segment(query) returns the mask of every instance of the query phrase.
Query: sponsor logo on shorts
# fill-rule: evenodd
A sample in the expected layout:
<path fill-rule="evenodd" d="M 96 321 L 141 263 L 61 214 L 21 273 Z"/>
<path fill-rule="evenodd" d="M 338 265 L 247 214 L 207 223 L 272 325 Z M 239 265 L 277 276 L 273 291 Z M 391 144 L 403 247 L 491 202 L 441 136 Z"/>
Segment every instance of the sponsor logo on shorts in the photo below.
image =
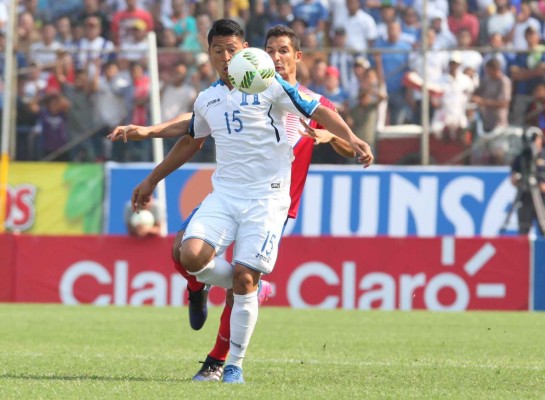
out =
<path fill-rule="evenodd" d="M 277 189 L 281 187 L 280 183 L 271 183 L 271 188 L 273 189 Z"/>
<path fill-rule="evenodd" d="M 270 263 L 271 262 L 271 258 L 265 255 L 258 253 L 255 256 L 255 258 L 265 261 L 266 263 Z"/>

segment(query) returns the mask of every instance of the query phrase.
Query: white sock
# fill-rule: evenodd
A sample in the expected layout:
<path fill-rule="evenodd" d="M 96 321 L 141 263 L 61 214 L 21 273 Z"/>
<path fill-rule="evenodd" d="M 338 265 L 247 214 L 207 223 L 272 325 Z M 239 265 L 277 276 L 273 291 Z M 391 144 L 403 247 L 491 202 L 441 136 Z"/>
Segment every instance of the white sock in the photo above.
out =
<path fill-rule="evenodd" d="M 234 294 L 234 301 L 230 321 L 230 350 L 225 365 L 235 365 L 241 368 L 245 353 L 257 321 L 258 315 L 258 300 L 257 291 L 246 295 L 240 295 Z"/>
<path fill-rule="evenodd" d="M 233 266 L 223 258 L 219 257 L 216 257 L 201 270 L 197 272 L 188 272 L 196 277 L 198 281 L 207 284 L 219 286 L 227 289 L 231 289 L 233 285 Z"/>

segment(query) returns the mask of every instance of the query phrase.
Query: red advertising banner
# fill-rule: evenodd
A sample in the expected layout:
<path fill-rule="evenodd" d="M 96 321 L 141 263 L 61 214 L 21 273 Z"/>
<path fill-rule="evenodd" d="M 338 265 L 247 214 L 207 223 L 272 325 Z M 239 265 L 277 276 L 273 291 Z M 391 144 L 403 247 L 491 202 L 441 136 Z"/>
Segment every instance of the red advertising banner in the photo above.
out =
<path fill-rule="evenodd" d="M 530 247 L 526 238 L 475 239 L 435 238 L 319 238 L 285 237 L 283 241 L 276 268 L 266 279 L 274 284 L 277 293 L 267 304 L 278 306 L 359 309 L 410 310 L 415 309 L 460 311 L 467 310 L 528 310 Z M 173 268 L 170 253 L 172 238 L 140 239 L 116 236 L 54 237 L 18 236 L 17 251 L 13 258 L 14 284 L 12 300 L 22 302 L 51 302 L 69 304 L 124 305 L 180 305 L 186 302 L 186 282 Z M 211 294 L 211 303 L 218 305 L 223 302 L 223 291 L 217 287 Z"/>
<path fill-rule="evenodd" d="M 313 307 L 326 308 L 404 310 L 421 309 L 442 311 L 485 310 L 528 310 L 529 286 L 529 244 L 526 238 L 477 239 L 456 239 L 452 237 L 434 238 L 344 238 L 284 238 L 281 249 L 281 255 L 274 270 L 269 279 L 274 282 L 277 289 L 274 304 L 300 308 Z"/>

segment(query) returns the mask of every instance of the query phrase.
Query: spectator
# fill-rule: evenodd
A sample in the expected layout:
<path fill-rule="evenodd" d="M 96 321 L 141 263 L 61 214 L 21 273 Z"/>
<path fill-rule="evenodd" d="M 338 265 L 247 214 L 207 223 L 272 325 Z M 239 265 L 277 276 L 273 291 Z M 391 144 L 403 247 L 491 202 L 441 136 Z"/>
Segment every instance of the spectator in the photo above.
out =
<path fill-rule="evenodd" d="M 75 55 L 77 69 L 83 69 L 87 68 L 88 76 L 94 76 L 96 64 L 95 60 L 100 59 L 102 63 L 114 58 L 114 44 L 110 41 L 101 36 L 101 26 L 100 19 L 95 16 L 90 16 L 85 20 L 84 27 L 84 36 L 77 44 L 77 51 Z"/>
<path fill-rule="evenodd" d="M 265 39 L 269 24 L 270 24 L 270 19 L 265 10 L 264 0 L 255 0 L 253 7 L 253 11 L 250 18 L 246 24 L 246 37 L 248 42 L 250 46 L 262 48 L 265 44 Z"/>
<path fill-rule="evenodd" d="M 437 86 L 441 80 L 444 72 L 448 65 L 448 54 L 445 52 L 436 52 L 432 57 L 429 53 L 427 57 L 426 56 L 428 89 L 431 89 L 431 86 Z M 422 92 L 420 89 L 416 90 L 408 88 L 407 98 L 412 110 L 412 121 L 416 124 L 421 124 L 422 102 Z M 415 51 L 411 52 L 409 59 L 409 71 L 417 76 L 419 80 L 423 80 L 424 70 L 424 61 L 422 53 L 418 47 Z M 430 27 L 427 32 L 428 48 L 434 48 L 436 35 L 435 30 Z M 433 106 L 429 107 L 430 120 L 433 114 Z"/>
<path fill-rule="evenodd" d="M 6 42 L 5 33 L 2 31 L 0 31 L 0 77 L 2 77 L 0 80 L 0 86 L 2 86 L 1 83 L 4 78 L 5 58 L 6 51 L 5 50 L 6 46 Z M 18 68 L 27 68 L 27 60 L 24 53 L 17 49 L 13 49 L 15 50 L 14 58 L 15 57 L 16 64 Z"/>
<path fill-rule="evenodd" d="M 17 82 L 16 116 L 16 161 L 29 161 L 37 159 L 37 154 L 35 154 L 35 149 L 37 149 L 37 143 L 33 143 L 32 141 L 36 136 L 31 134 L 38 120 L 39 112 L 39 97 L 30 98 L 26 98 L 23 91 L 26 81 L 22 76 Z"/>
<path fill-rule="evenodd" d="M 380 81 L 376 70 L 370 68 L 364 69 L 364 79 L 361 84 L 356 105 L 351 108 L 349 114 L 352 121 L 352 129 L 357 136 L 368 143 L 374 151 L 377 126 L 378 122 L 378 107 L 381 101 L 386 100 L 386 93 L 380 88 L 384 85 Z"/>
<path fill-rule="evenodd" d="M 480 52 L 472 49 L 471 44 L 471 37 L 470 32 L 466 29 L 461 29 L 458 33 L 458 47 L 460 50 L 462 57 L 462 69 L 465 70 L 469 68 L 475 73 L 474 82 L 475 86 L 478 86 L 478 75 L 481 70 L 483 61 L 483 57 Z"/>
<path fill-rule="evenodd" d="M 326 24 L 328 20 L 328 9 L 318 0 L 302 0 L 293 7 L 293 14 L 295 19 L 299 19 L 305 21 L 309 31 L 314 32 L 315 33 L 319 43 L 323 43 L 325 35 Z"/>
<path fill-rule="evenodd" d="M 62 93 L 69 102 L 71 107 L 67 110 L 67 120 L 68 136 L 69 140 L 75 144 L 70 151 L 70 155 L 71 161 L 82 162 L 90 162 L 96 160 L 100 148 L 101 138 L 96 138 L 99 145 L 95 147 L 93 144 L 95 140 L 89 138 L 91 134 L 95 133 L 95 128 L 93 122 L 93 116 L 94 102 L 91 96 L 91 89 L 86 70 L 76 70 L 73 83 L 69 83 L 63 73 L 63 68 L 57 68 L 56 71 L 57 80 L 61 83 Z"/>
<path fill-rule="evenodd" d="M 23 53 L 28 54 L 30 48 L 32 43 L 40 42 L 41 36 L 40 32 L 36 29 L 34 17 L 30 12 L 25 11 L 18 15 L 17 32 L 17 49 Z"/>
<path fill-rule="evenodd" d="M 367 88 L 366 82 L 368 82 L 368 78 L 366 72 L 371 67 L 370 63 L 368 59 L 362 56 L 359 56 L 354 59 L 352 75 L 353 78 L 347 91 L 349 95 L 349 102 L 350 106 L 354 106 L 358 100 L 362 89 Z"/>
<path fill-rule="evenodd" d="M 324 87 L 326 78 L 326 72 L 328 65 L 326 61 L 321 58 L 317 58 L 319 59 L 315 59 L 310 70 L 310 80 L 308 88 L 313 91 L 318 93 L 322 93 L 324 91 Z"/>
<path fill-rule="evenodd" d="M 375 64 L 381 80 L 385 81 L 387 86 L 389 122 L 393 125 L 401 124 L 408 120 L 407 103 L 405 99 L 405 90 L 402 81 L 405 74 L 408 70 L 408 54 L 411 47 L 408 43 L 400 40 L 401 30 L 400 22 L 394 21 L 388 25 L 388 40 L 378 40 L 376 46 L 377 49 L 389 50 L 383 54 L 377 54 L 375 58 Z"/>
<path fill-rule="evenodd" d="M 171 67 L 168 79 L 164 81 L 161 90 L 161 121 L 167 121 L 183 113 L 191 112 L 197 95 L 198 94 L 194 87 L 186 83 L 187 73 L 187 68 L 184 63 L 177 63 Z M 167 145 L 165 150 L 170 149 L 178 139 L 173 140 L 166 140 Z"/>
<path fill-rule="evenodd" d="M 250 0 L 228 0 L 224 2 L 225 18 L 233 19 L 241 23 L 245 27 L 248 22 L 250 18 Z"/>
<path fill-rule="evenodd" d="M 209 15 L 205 14 L 201 14 L 197 16 L 197 33 L 188 33 L 183 42 L 181 48 L 186 51 L 197 52 L 203 52 L 207 51 L 208 47 L 208 43 L 207 39 L 208 33 L 212 25 L 212 21 Z"/>
<path fill-rule="evenodd" d="M 340 73 L 338 69 L 333 66 L 329 66 L 326 70 L 323 92 L 319 94 L 321 94 L 331 101 L 339 112 L 342 113 L 347 109 L 349 97 L 347 92 L 343 90 L 340 84 Z"/>
<path fill-rule="evenodd" d="M 485 66 L 485 75 L 481 81 L 472 98 L 473 103 L 479 106 L 479 113 L 482 123 L 484 132 L 490 132 L 496 129 L 508 126 L 508 113 L 511 100 L 511 81 L 507 76 L 502 73 L 500 63 L 495 59 L 490 59 Z"/>
<path fill-rule="evenodd" d="M 437 98 L 432 98 L 436 102 L 431 125 L 432 131 L 438 136 L 447 140 L 458 141 L 464 143 L 465 139 L 465 132 L 468 127 L 467 108 L 470 97 L 474 90 L 474 85 L 471 79 L 467 75 L 462 72 L 461 67 L 463 60 L 462 52 L 454 51 L 450 55 L 447 72 L 442 75 L 439 85 L 442 90 L 442 96 Z"/>
<path fill-rule="evenodd" d="M 348 93 L 355 82 L 354 69 L 353 71 L 355 55 L 345 50 L 346 32 L 344 28 L 337 28 L 333 39 L 332 48 L 329 54 L 329 65 L 337 68 L 340 73 L 340 80 L 343 90 Z"/>
<path fill-rule="evenodd" d="M 391 22 L 399 19 L 395 8 L 393 4 L 389 0 L 382 2 L 378 2 L 380 12 L 377 24 L 377 38 L 381 38 L 383 40 L 387 40 L 387 25 Z M 368 0 L 366 3 L 368 4 L 373 2 Z"/>
<path fill-rule="evenodd" d="M 172 10 L 170 14 L 160 19 L 164 30 L 172 30 L 176 36 L 176 45 L 181 45 L 188 34 L 197 34 L 197 26 L 196 19 L 188 13 L 188 9 L 185 0 L 172 0 Z"/>
<path fill-rule="evenodd" d="M 47 80 L 46 89 L 46 93 L 51 93 L 55 92 L 60 93 L 62 90 L 62 84 L 57 78 L 61 73 L 64 78 L 64 81 L 69 84 L 73 84 L 75 77 L 75 69 L 74 60 L 71 54 L 68 51 L 64 50 L 57 53 L 57 60 L 54 69 L 54 73 L 50 74 Z"/>
<path fill-rule="evenodd" d="M 29 54 L 29 61 L 42 66 L 50 67 L 55 64 L 57 57 L 57 51 L 62 50 L 63 46 L 56 39 L 56 27 L 51 23 L 45 23 L 41 30 L 41 40 L 30 45 Z"/>
<path fill-rule="evenodd" d="M 272 13 L 270 22 L 266 29 L 267 30 L 274 26 L 278 25 L 282 25 L 289 26 L 294 19 L 292 7 L 289 0 L 279 0 L 277 6 L 277 12 Z"/>
<path fill-rule="evenodd" d="M 88 17 L 96 17 L 99 19 L 101 27 L 101 35 L 106 38 L 110 38 L 110 22 L 108 17 L 106 13 L 100 9 L 100 0 L 84 0 L 84 6 L 82 11 L 78 15 L 76 19 L 78 24 L 84 24 Z"/>
<path fill-rule="evenodd" d="M 541 82 L 536 85 L 533 92 L 532 100 L 526 113 L 528 125 L 539 127 L 545 134 L 545 82 Z"/>
<path fill-rule="evenodd" d="M 179 62 L 184 62 L 188 65 L 191 64 L 186 54 L 180 51 L 177 47 L 177 40 L 176 35 L 172 29 L 163 29 L 160 34 L 158 46 L 159 46 L 157 59 L 159 72 L 159 79 L 163 81 L 166 79 L 169 74 L 169 70 L 171 66 Z"/>
<path fill-rule="evenodd" d="M 506 47 L 505 46 L 502 35 L 499 33 L 493 33 L 489 38 L 489 46 L 491 51 L 484 53 L 482 65 L 486 65 L 489 60 L 494 59 L 498 60 L 501 69 L 504 74 L 508 74 L 509 68 L 514 59 L 511 53 L 507 53 L 502 50 Z M 481 68 L 480 75 L 482 76 L 486 72 Z"/>
<path fill-rule="evenodd" d="M 347 49 L 363 54 L 368 48 L 372 46 L 377 37 L 377 28 L 374 19 L 360 8 L 359 0 L 346 0 L 346 8 L 342 8 L 335 11 L 333 23 L 333 30 L 340 27 L 344 27 L 347 33 L 346 42 Z"/>
<path fill-rule="evenodd" d="M 146 33 L 154 29 L 154 23 L 152 14 L 146 10 L 137 6 L 138 4 L 137 0 L 126 0 L 126 9 L 116 12 L 113 16 L 110 28 L 112 40 L 115 45 L 118 46 L 130 37 L 129 29 L 133 26 L 135 20 L 141 19 L 145 24 Z"/>
<path fill-rule="evenodd" d="M 125 144 L 118 142 L 113 143 L 113 149 L 110 141 L 106 139 L 106 135 L 112 131 L 115 126 L 129 124 L 127 106 L 131 88 L 130 81 L 126 78 L 120 75 L 118 66 L 116 61 L 110 61 L 104 65 L 102 75 L 99 70 L 94 74 L 91 88 L 94 94 L 94 98 L 95 104 L 93 121 L 99 132 L 94 136 L 97 138 L 105 138 L 101 141 L 102 145 L 98 149 L 97 156 L 106 159 L 122 160 Z"/>
<path fill-rule="evenodd" d="M 68 143 L 67 111 L 71 107 L 68 101 L 61 93 L 52 93 L 46 95 L 43 100 L 38 119 L 37 132 L 41 139 L 41 149 L 40 156 L 47 156 L 58 151 Z M 54 160 L 61 161 L 71 161 L 68 152 L 64 152 L 56 156 Z"/>
<path fill-rule="evenodd" d="M 195 63 L 197 70 L 191 77 L 192 86 L 199 92 L 207 88 L 217 79 L 217 75 L 210 62 L 208 54 L 203 52 L 196 55 L 195 59 Z"/>
<path fill-rule="evenodd" d="M 29 101 L 34 98 L 41 99 L 45 93 L 47 86 L 47 75 L 43 74 L 41 66 L 33 63 L 29 65 L 29 68 L 26 76 L 24 80 L 23 96 L 26 101 Z"/>
<path fill-rule="evenodd" d="M 430 20 L 432 15 L 440 15 L 444 17 L 446 23 L 446 17 L 449 13 L 449 4 L 447 0 L 429 0 L 425 3 L 424 0 L 414 0 L 412 3 L 412 7 L 416 10 L 421 20 L 423 16 L 424 4 L 428 4 L 427 5 L 427 11 L 428 17 Z"/>
<path fill-rule="evenodd" d="M 132 95 L 131 102 L 132 106 L 129 112 L 131 124 L 144 126 L 149 125 L 149 107 L 150 85 L 150 79 L 141 63 L 133 62 L 130 65 L 130 71 L 132 91 Z M 140 142 L 131 142 L 127 144 L 127 151 L 125 161 L 151 161 L 151 143 L 148 141 L 142 141 Z"/>
<path fill-rule="evenodd" d="M 525 31 L 525 35 L 528 45 L 529 53 L 518 53 L 515 58 L 514 64 L 510 68 L 511 78 L 515 85 L 515 94 L 511 116 L 513 124 L 520 125 L 525 124 L 525 115 L 524 114 L 532 100 L 532 91 L 539 83 L 543 82 L 545 74 L 545 54 L 541 49 L 539 32 L 530 25 Z"/>
<path fill-rule="evenodd" d="M 512 34 L 512 42 L 514 50 L 528 50 L 528 44 L 525 38 L 525 32 L 528 27 L 532 27 L 539 32 L 541 25 L 539 20 L 531 16 L 531 9 L 529 3 L 523 2 L 520 6 L 520 10 L 516 17 L 516 22 Z"/>
<path fill-rule="evenodd" d="M 497 32 L 501 34 L 505 43 L 510 45 L 512 41 L 511 34 L 516 22 L 516 18 L 514 13 L 509 5 L 509 0 L 494 0 L 495 7 L 496 11 L 489 18 L 486 24 L 486 31 L 488 36 Z"/>
<path fill-rule="evenodd" d="M 421 28 L 419 19 L 418 15 L 415 10 L 411 7 L 407 7 L 403 12 L 401 25 L 402 31 L 402 39 L 410 44 L 414 46 L 420 38 L 421 32 Z"/>
<path fill-rule="evenodd" d="M 471 38 L 471 45 L 476 45 L 479 37 L 479 21 L 476 16 L 468 12 L 467 0 L 453 0 L 452 5 L 452 12 L 447 18 L 448 26 L 451 32 L 456 36 L 461 29 L 465 29 L 469 31 Z"/>
<path fill-rule="evenodd" d="M 72 51 L 74 47 L 74 41 L 72 35 L 72 23 L 69 17 L 63 16 L 55 21 L 56 33 L 57 31 L 55 40 L 59 42 L 62 46 L 62 48 L 67 50 Z"/>
<path fill-rule="evenodd" d="M 129 36 L 121 43 L 120 48 L 119 56 L 128 60 L 142 63 L 146 63 L 147 59 L 149 46 L 148 46 L 146 26 L 144 21 L 139 19 L 134 20 L 132 25 L 129 29 Z"/>
<path fill-rule="evenodd" d="M 545 21 L 545 1 L 541 0 L 531 0 L 527 3 L 529 3 L 532 13 L 535 17 L 541 21 Z"/>
<path fill-rule="evenodd" d="M 449 28 L 446 19 L 446 15 L 439 12 L 429 14 L 430 22 L 431 20 L 430 26 L 435 30 L 435 34 L 436 38 L 435 43 L 433 50 L 441 50 L 450 49 L 456 46 L 456 37 L 452 33 Z"/>

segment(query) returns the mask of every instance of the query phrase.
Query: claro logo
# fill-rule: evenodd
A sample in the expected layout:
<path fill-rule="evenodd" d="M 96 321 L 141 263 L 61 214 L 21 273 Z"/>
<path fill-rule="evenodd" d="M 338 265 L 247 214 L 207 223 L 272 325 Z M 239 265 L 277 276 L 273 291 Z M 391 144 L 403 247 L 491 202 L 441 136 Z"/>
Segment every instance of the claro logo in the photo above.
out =
<path fill-rule="evenodd" d="M 287 293 L 289 305 L 298 308 L 318 308 L 331 309 L 340 307 L 344 309 L 368 309 L 377 308 L 385 310 L 396 310 L 396 298 L 399 310 L 410 310 L 414 308 L 416 290 L 421 291 L 425 308 L 429 310 L 444 311 L 459 311 L 466 310 L 472 298 L 481 298 L 497 299 L 506 297 L 506 285 L 502 283 L 479 283 L 472 285 L 468 281 L 478 276 L 479 272 L 495 254 L 495 248 L 490 243 L 486 243 L 468 260 L 462 264 L 462 271 L 457 268 L 450 272 L 441 272 L 428 275 L 422 272 L 411 274 L 401 274 L 397 277 L 384 272 L 371 272 L 366 274 L 358 281 L 356 275 L 356 263 L 352 261 L 343 261 L 340 275 L 330 266 L 321 262 L 307 262 L 296 268 L 288 281 Z M 320 279 L 326 285 L 336 289 L 332 294 L 321 296 L 312 291 L 312 304 L 303 297 L 303 286 L 308 279 Z M 442 255 L 441 266 L 452 270 L 455 261 L 454 238 L 443 238 L 442 243 Z M 445 289 L 454 293 L 453 300 L 446 304 L 441 301 L 440 292 Z"/>
<path fill-rule="evenodd" d="M 85 303 L 99 305 L 136 305 L 151 304 L 157 306 L 174 305 L 182 305 L 185 294 L 187 282 L 180 274 L 173 274 L 169 276 L 153 271 L 142 271 L 129 280 L 129 269 L 127 261 L 119 260 L 114 263 L 113 274 L 104 266 L 94 261 L 82 260 L 70 266 L 63 275 L 60 281 L 59 292 L 62 304 L 72 305 Z M 76 288 L 79 282 L 85 280 L 87 285 L 92 285 L 99 288 L 93 291 L 93 295 L 89 295 L 90 290 L 84 290 L 87 298 L 83 299 L 78 296 Z M 170 299 L 167 297 L 170 291 Z"/>

